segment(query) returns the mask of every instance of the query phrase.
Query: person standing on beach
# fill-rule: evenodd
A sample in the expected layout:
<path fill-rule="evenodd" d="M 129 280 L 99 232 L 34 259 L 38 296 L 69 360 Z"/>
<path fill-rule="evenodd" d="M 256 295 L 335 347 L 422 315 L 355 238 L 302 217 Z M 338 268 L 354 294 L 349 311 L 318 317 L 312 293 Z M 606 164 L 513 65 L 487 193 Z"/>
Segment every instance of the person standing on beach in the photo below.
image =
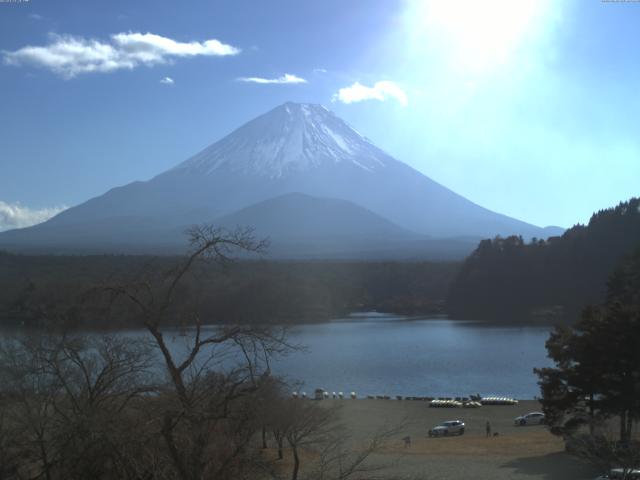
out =
<path fill-rule="evenodd" d="M 486 436 L 487 438 L 491 436 L 491 425 L 489 421 L 487 421 L 486 424 Z"/>

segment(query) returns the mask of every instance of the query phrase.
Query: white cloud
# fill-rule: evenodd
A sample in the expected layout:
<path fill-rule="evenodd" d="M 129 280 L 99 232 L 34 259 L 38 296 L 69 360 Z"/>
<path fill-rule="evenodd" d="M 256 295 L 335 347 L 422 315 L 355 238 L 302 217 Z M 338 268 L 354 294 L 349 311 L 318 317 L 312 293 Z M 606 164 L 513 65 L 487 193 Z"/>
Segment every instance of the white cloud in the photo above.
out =
<path fill-rule="evenodd" d="M 176 82 L 170 77 L 165 77 L 160 80 L 161 85 L 162 84 L 168 85 L 172 85 Z"/>
<path fill-rule="evenodd" d="M 45 221 L 66 209 L 66 207 L 58 207 L 38 209 L 32 209 L 17 203 L 12 204 L 0 201 L 0 231 L 31 226 Z"/>
<path fill-rule="evenodd" d="M 241 77 L 237 79 L 238 81 L 251 83 L 266 84 L 296 84 L 307 83 L 307 80 L 292 74 L 285 73 L 282 77 L 275 78 L 249 77 Z"/>
<path fill-rule="evenodd" d="M 317 73 L 326 73 L 328 72 L 327 69 L 323 68 L 314 68 L 314 70 L 313 71 Z"/>
<path fill-rule="evenodd" d="M 29 13 L 29 18 L 33 20 L 39 21 L 44 19 L 44 17 L 40 15 L 35 13 L 31 13 L 30 15 Z"/>
<path fill-rule="evenodd" d="M 333 96 L 332 101 L 339 101 L 346 104 L 368 100 L 373 100 L 384 101 L 390 98 L 397 101 L 403 106 L 407 106 L 408 102 L 407 94 L 393 81 L 380 81 L 375 83 L 373 87 L 368 87 L 357 82 L 350 86 L 339 89 L 337 93 Z"/>
<path fill-rule="evenodd" d="M 179 42 L 169 38 L 150 33 L 128 33 L 113 34 L 108 42 L 65 35 L 51 35 L 52 42 L 45 46 L 27 46 L 11 52 L 3 51 L 5 64 L 18 66 L 25 65 L 34 65 L 46 68 L 66 78 L 71 78 L 83 73 L 100 72 L 109 72 L 121 69 L 132 69 L 141 65 L 149 66 L 168 63 L 175 57 L 212 56 L 224 56 L 240 54 L 240 49 L 213 39 L 202 42 Z"/>

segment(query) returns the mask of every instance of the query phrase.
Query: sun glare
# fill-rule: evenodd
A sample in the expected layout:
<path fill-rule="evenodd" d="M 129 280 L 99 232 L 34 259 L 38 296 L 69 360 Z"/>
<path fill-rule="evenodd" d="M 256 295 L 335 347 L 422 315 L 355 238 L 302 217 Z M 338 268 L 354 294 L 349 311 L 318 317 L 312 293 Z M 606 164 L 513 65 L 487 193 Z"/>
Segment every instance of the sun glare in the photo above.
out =
<path fill-rule="evenodd" d="M 407 19 L 414 48 L 446 57 L 451 66 L 469 73 L 480 73 L 508 62 L 537 24 L 538 20 L 548 7 L 548 1 L 541 0 L 411 0 L 407 12 Z"/>

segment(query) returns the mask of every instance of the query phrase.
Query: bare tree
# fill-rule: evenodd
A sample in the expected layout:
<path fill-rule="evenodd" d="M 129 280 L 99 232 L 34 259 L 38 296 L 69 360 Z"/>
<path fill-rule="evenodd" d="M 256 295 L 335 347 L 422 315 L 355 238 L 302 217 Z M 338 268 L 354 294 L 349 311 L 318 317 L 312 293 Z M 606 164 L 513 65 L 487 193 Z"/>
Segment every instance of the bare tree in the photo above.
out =
<path fill-rule="evenodd" d="M 272 435 L 276 443 L 278 459 L 283 461 L 284 457 L 284 447 L 285 437 L 288 428 L 291 422 L 291 418 L 287 407 L 288 403 L 283 395 L 281 390 L 277 390 L 266 406 L 263 416 L 266 426 Z"/>
<path fill-rule="evenodd" d="M 254 414 L 260 377 L 268 375 L 270 358 L 289 349 L 282 330 L 249 325 L 218 326 L 205 328 L 197 312 L 182 302 L 184 281 L 187 277 L 194 274 L 201 262 L 207 260 L 225 264 L 238 252 L 261 253 L 266 246 L 265 242 L 255 240 L 250 229 L 243 229 L 227 232 L 208 226 L 199 226 L 190 230 L 191 253 L 174 269 L 159 275 L 153 272 L 144 279 L 125 285 L 107 287 L 116 299 L 125 299 L 137 309 L 141 322 L 153 338 L 162 356 L 172 388 L 164 392 L 166 398 L 160 431 L 177 476 L 184 480 L 235 477 L 241 476 L 245 467 L 243 457 L 255 433 L 261 427 Z M 171 350 L 165 336 L 166 325 L 179 325 L 190 328 L 189 342 L 181 354 Z"/>
<path fill-rule="evenodd" d="M 300 453 L 302 449 L 312 449 L 326 444 L 334 437 L 335 431 L 338 427 L 337 420 L 337 410 L 333 408 L 325 408 L 311 401 L 288 399 L 286 403 L 288 422 L 284 431 L 284 436 L 292 451 L 294 462 L 291 476 L 291 480 L 297 480 L 301 464 Z"/>
<path fill-rule="evenodd" d="M 379 429 L 362 445 L 355 444 L 344 430 L 335 432 L 321 450 L 315 469 L 306 477 L 310 480 L 345 480 L 354 476 L 366 475 L 367 479 L 384 478 L 389 479 L 388 475 L 381 473 L 400 460 L 396 458 L 391 462 L 372 462 L 371 457 L 375 454 L 382 452 L 397 436 L 405 427 L 405 421 L 399 424 L 394 426 L 386 426 Z"/>
<path fill-rule="evenodd" d="M 268 427 L 276 440 L 279 460 L 283 460 L 283 444 L 285 440 L 293 460 L 289 477 L 293 480 L 301 478 L 308 480 L 344 480 L 360 475 L 372 478 L 390 466 L 389 462 L 377 463 L 371 461 L 372 455 L 382 452 L 391 440 L 397 440 L 396 436 L 405 428 L 406 420 L 396 425 L 382 427 L 369 438 L 359 442 L 350 437 L 348 429 L 342 424 L 340 416 L 341 408 L 331 404 L 309 400 L 287 398 L 280 389 L 280 395 L 269 402 L 267 416 Z M 303 458 L 307 459 L 307 464 L 303 470 Z"/>
<path fill-rule="evenodd" d="M 4 479 L 11 478 L 16 478 L 21 461 L 22 452 L 18 447 L 14 434 L 7 425 L 8 421 L 6 412 L 8 403 L 5 398 L 0 397 L 0 478 Z"/>
<path fill-rule="evenodd" d="M 43 366 L 38 362 L 38 358 L 31 350 L 21 348 L 20 342 L 4 341 L 0 353 L 0 376 L 4 398 L 3 413 L 3 436 L 13 436 L 14 446 L 25 464 L 34 464 L 36 470 L 41 471 L 47 480 L 52 478 L 51 471 L 55 455 L 49 441 L 54 422 L 53 405 L 59 388 L 48 376 L 40 375 Z"/>
<path fill-rule="evenodd" d="M 19 453 L 20 463 L 18 470 L 22 478 L 47 478 L 99 478 L 119 472 L 119 478 L 138 478 L 125 473 L 133 439 L 127 431 L 136 424 L 131 422 L 136 416 L 130 416 L 129 405 L 154 388 L 145 383 L 150 360 L 148 349 L 128 339 L 98 336 L 93 337 L 48 335 L 42 336 L 32 334 L 29 338 L 3 340 L 0 350 L 0 380 L 2 384 L 4 422 L 1 427 L 3 435 L 8 435 L 14 440 L 10 450 Z"/>

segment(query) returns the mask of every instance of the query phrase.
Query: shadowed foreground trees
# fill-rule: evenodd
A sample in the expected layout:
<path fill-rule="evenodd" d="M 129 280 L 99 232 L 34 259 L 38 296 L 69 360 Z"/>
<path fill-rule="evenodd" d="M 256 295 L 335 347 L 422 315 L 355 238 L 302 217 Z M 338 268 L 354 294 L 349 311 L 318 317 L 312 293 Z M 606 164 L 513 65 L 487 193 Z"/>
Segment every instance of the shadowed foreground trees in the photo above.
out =
<path fill-rule="evenodd" d="M 152 361 L 148 345 L 122 338 L 110 337 L 91 339 L 79 336 L 33 335 L 19 339 L 4 340 L 0 350 L 0 397 L 2 420 L 0 437 L 11 440 L 1 444 L 5 478 L 103 478 L 106 473 L 124 478 L 134 478 L 130 473 L 137 470 L 136 463 L 145 456 L 144 435 L 130 435 L 144 430 L 144 416 L 139 408 L 142 397 L 155 390 L 148 372 Z"/>
<path fill-rule="evenodd" d="M 82 480 L 87 479 L 251 479 L 255 478 L 320 480 L 345 479 L 362 474 L 370 478 L 385 466 L 369 462 L 369 457 L 383 448 L 397 433 L 399 427 L 380 431 L 363 444 L 351 444 L 348 433 L 340 424 L 337 409 L 312 400 L 292 399 L 285 394 L 285 385 L 269 375 L 253 376 L 250 370 L 238 365 L 226 370 L 198 368 L 185 375 L 185 397 L 176 390 L 175 383 L 158 369 L 159 352 L 151 349 L 148 341 L 124 337 L 65 335 L 54 334 L 4 340 L 0 352 L 0 479 Z M 263 426 L 268 437 L 267 447 L 280 450 L 280 458 L 265 453 L 260 436 Z"/>
<path fill-rule="evenodd" d="M 610 278 L 606 303 L 602 307 L 588 307 L 574 327 L 556 328 L 547 342 L 548 353 L 556 364 L 555 368 L 536 369 L 540 382 L 543 408 L 553 431 L 570 439 L 569 444 L 594 457 L 596 451 L 602 452 L 602 458 L 610 459 L 617 456 L 619 462 L 630 456 L 636 461 L 640 458 L 637 445 L 632 437 L 634 424 L 640 419 L 640 315 L 640 249 L 621 265 Z M 617 440 L 612 444 L 612 422 L 617 423 Z M 581 434 L 585 425 L 589 431 L 589 435 Z"/>
<path fill-rule="evenodd" d="M 66 334 L 43 335 L 33 331 L 21 338 L 4 338 L 0 352 L 0 453 L 2 479 L 149 479 L 203 480 L 208 479 L 290 478 L 347 478 L 365 468 L 364 459 L 382 446 L 383 435 L 375 436 L 369 448 L 354 456 L 344 448 L 331 455 L 323 454 L 341 445 L 335 412 L 314 402 L 288 399 L 279 380 L 271 376 L 270 360 L 296 347 L 287 344 L 285 330 L 246 324 L 203 327 L 198 310 L 179 293 L 188 277 L 195 281 L 204 261 L 226 263 L 237 250 L 259 252 L 265 245 L 255 241 L 248 230 L 225 233 L 205 226 L 191 230 L 191 253 L 170 270 L 146 269 L 134 281 L 118 284 L 109 283 L 83 297 L 83 309 L 55 307 L 53 313 L 62 325 L 89 311 L 100 313 L 105 304 L 111 314 L 125 312 L 149 333 L 143 337 Z M 292 452 L 292 472 L 264 455 L 260 436 L 278 438 L 282 458 Z M 182 346 L 167 340 L 178 332 L 166 325 L 184 325 Z M 48 309 L 43 309 L 37 322 L 49 323 Z M 308 468 L 301 467 L 302 451 L 306 460 Z"/>

